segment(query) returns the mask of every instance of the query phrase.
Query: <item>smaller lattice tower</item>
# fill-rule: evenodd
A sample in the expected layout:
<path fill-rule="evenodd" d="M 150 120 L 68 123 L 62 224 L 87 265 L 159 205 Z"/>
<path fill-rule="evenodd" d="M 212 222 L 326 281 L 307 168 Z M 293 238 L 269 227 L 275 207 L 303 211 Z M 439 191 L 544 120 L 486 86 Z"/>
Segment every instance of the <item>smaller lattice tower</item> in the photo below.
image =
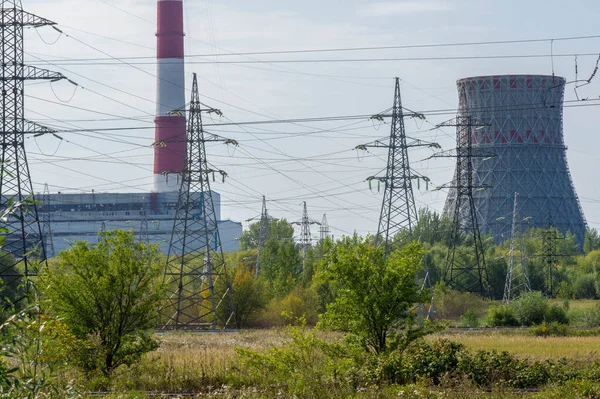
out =
<path fill-rule="evenodd" d="M 257 249 L 257 257 L 255 269 L 255 278 L 258 278 L 259 273 L 260 269 L 260 265 L 261 253 L 266 241 L 268 240 L 269 234 L 269 227 L 270 222 L 268 214 L 266 200 L 265 196 L 263 196 L 262 205 L 262 209 L 260 218 L 259 233 Z"/>
<path fill-rule="evenodd" d="M 228 280 L 208 174 L 218 172 L 224 177 L 226 172 L 209 169 L 205 149 L 205 142 L 228 141 L 215 135 L 204 133 L 201 114 L 203 112 L 200 101 L 196 74 L 194 74 L 191 100 L 189 106 L 187 134 L 187 156 L 186 165 L 181 177 L 181 186 L 165 272 L 165 280 L 168 284 L 166 304 L 160 310 L 161 317 L 159 327 L 163 329 L 211 330 L 237 327 L 230 284 Z M 205 110 L 209 112 L 216 110 Z"/>
<path fill-rule="evenodd" d="M 148 210 L 147 202 L 145 197 L 144 196 L 141 212 L 140 210 L 141 214 L 142 217 L 140 222 L 140 226 L 139 241 L 146 244 L 149 244 L 149 234 L 147 214 Z"/>
<path fill-rule="evenodd" d="M 453 184 L 445 187 L 455 191 L 455 201 L 451 216 L 452 225 L 451 242 L 446 259 L 444 279 L 451 288 L 464 291 L 477 293 L 485 297 L 489 296 L 489 289 L 484 250 L 474 200 L 474 190 L 485 190 L 487 187 L 476 184 L 473 178 L 473 163 L 475 158 L 481 158 L 483 154 L 476 154 L 473 150 L 473 133 L 476 129 L 481 127 L 481 123 L 477 123 L 468 115 L 468 111 L 463 111 L 458 117 L 438 126 L 455 126 L 457 130 L 457 144 L 455 157 L 456 161 L 456 169 Z"/>
<path fill-rule="evenodd" d="M 544 294 L 551 297 L 555 294 L 555 284 L 557 269 L 557 259 L 560 256 L 557 251 L 557 241 L 561 239 L 554 226 L 553 226 L 551 214 L 552 213 L 548 212 L 546 221 L 547 227 L 542 233 L 542 260 L 544 273 Z"/>
<path fill-rule="evenodd" d="M 526 255 L 525 257 L 523 238 L 521 228 L 521 222 L 519 214 L 519 193 L 514 193 L 514 201 L 512 223 L 509 256 L 509 261 L 504 290 L 503 301 L 506 304 L 510 304 L 510 301 L 514 299 L 522 292 L 531 290 L 530 283 L 527 272 Z M 518 241 L 519 263 L 516 262 L 515 249 Z"/>
<path fill-rule="evenodd" d="M 42 223 L 42 235 L 44 242 L 45 258 L 51 258 L 55 256 L 55 252 L 53 240 L 52 227 L 52 217 L 53 213 L 50 209 L 50 194 L 47 182 L 44 186 L 42 201 L 42 206 L 44 211 L 45 211 Z"/>
<path fill-rule="evenodd" d="M 323 242 L 328 238 L 330 237 L 330 228 L 328 223 L 326 214 L 324 214 L 322 220 L 319 230 L 320 232 L 320 241 Z"/>

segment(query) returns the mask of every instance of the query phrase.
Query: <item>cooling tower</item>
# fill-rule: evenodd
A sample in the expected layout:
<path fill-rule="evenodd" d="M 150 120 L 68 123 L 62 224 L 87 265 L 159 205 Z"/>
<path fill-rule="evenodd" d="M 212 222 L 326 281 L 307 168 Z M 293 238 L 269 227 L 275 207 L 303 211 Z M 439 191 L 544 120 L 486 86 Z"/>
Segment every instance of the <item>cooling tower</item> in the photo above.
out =
<path fill-rule="evenodd" d="M 523 228 L 546 228 L 549 214 L 553 226 L 563 233 L 571 231 L 582 249 L 586 225 L 582 210 L 573 186 L 567 163 L 563 132 L 563 100 L 565 80 L 560 77 L 537 75 L 505 75 L 466 78 L 457 81 L 459 97 L 459 116 L 470 116 L 477 126 L 470 128 L 473 150 L 473 196 L 482 233 L 492 233 L 497 243 L 510 238 L 514 193 L 519 192 L 519 213 L 524 219 Z M 452 216 L 456 202 L 456 189 L 449 192 L 444 209 L 445 215 Z M 466 140 L 467 134 L 461 140 Z"/>
<path fill-rule="evenodd" d="M 170 192 L 179 190 L 178 178 L 185 167 L 186 153 L 186 136 L 185 97 L 183 8 L 182 0 L 157 0 L 157 91 L 154 154 L 154 169 L 153 192 Z"/>

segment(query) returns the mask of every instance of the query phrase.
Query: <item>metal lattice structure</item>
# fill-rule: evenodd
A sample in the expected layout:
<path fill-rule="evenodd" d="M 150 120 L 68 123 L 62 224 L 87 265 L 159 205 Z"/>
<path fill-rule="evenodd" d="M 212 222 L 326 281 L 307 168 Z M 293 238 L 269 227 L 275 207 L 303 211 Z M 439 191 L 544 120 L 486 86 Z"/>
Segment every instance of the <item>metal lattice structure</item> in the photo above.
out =
<path fill-rule="evenodd" d="M 209 175 L 218 172 L 224 177 L 226 172 L 209 169 L 206 155 L 205 142 L 225 141 L 216 135 L 206 134 L 203 129 L 197 79 L 194 73 L 191 102 L 188 115 L 186 168 L 182 173 L 181 185 L 173 230 L 165 272 L 165 280 L 168 284 L 166 304 L 160 309 L 159 329 L 212 330 L 237 327 L 230 285 L 228 281 L 209 179 Z"/>
<path fill-rule="evenodd" d="M 270 221 L 267 210 L 266 200 L 265 196 L 263 196 L 261 213 L 259 229 L 259 233 L 257 249 L 257 257 L 255 269 L 255 278 L 258 278 L 259 273 L 260 269 L 260 263 L 261 253 L 264 246 L 269 236 L 269 227 Z"/>
<path fill-rule="evenodd" d="M 444 123 L 439 126 L 453 126 L 457 127 L 456 150 L 456 169 L 453 184 L 445 187 L 454 191 L 454 206 L 450 218 L 452 222 L 451 243 L 447 253 L 444 276 L 445 280 L 450 287 L 458 290 L 477 293 L 485 297 L 489 296 L 489 283 L 486 266 L 484 249 L 475 206 L 474 193 L 479 190 L 487 189 L 488 187 L 476 184 L 474 180 L 474 162 L 483 156 L 474 151 L 473 140 L 473 133 L 482 127 L 480 123 L 476 123 L 467 111 L 453 120 Z"/>
<path fill-rule="evenodd" d="M 34 196 L 24 143 L 26 133 L 39 135 L 53 132 L 48 128 L 26 120 L 24 116 L 24 82 L 28 80 L 59 80 L 65 77 L 61 74 L 30 66 L 24 65 L 24 47 L 23 32 L 24 28 L 36 28 L 56 24 L 51 21 L 23 11 L 20 0 L 2 0 L 0 4 L 0 28 L 1 66 L 0 79 L 2 100 L 0 104 L 0 123 L 2 146 L 2 158 L 0 162 L 0 210 L 12 209 L 12 215 L 5 224 L 11 233 L 5 235 L 5 243 L 0 254 L 0 275 L 6 284 L 10 285 L 17 279 L 35 274 L 35 264 L 45 257 L 43 237 Z M 20 263 L 19 271 L 14 267 Z"/>
<path fill-rule="evenodd" d="M 326 240 L 326 239 L 330 237 L 330 228 L 328 223 L 326 214 L 324 214 L 322 220 L 319 230 L 320 234 L 320 241 L 322 242 Z"/>
<path fill-rule="evenodd" d="M 374 180 L 384 184 L 384 194 L 376 239 L 376 245 L 384 245 L 385 253 L 389 253 L 391 241 L 396 240 L 403 242 L 413 240 L 413 231 L 416 225 L 418 217 L 413 192 L 413 180 L 421 179 L 428 181 L 427 177 L 416 175 L 410 168 L 408 153 L 408 149 L 412 147 L 439 147 L 434 143 L 426 143 L 420 140 L 412 140 L 409 144 L 405 131 L 404 117 L 421 117 L 421 115 L 412 113 L 405 115 L 402 104 L 400 89 L 400 79 L 395 77 L 395 88 L 392 111 L 391 129 L 389 138 L 358 146 L 357 149 L 378 148 L 388 148 L 388 162 L 385 176 L 373 176 L 368 178 L 369 183 Z M 383 118 L 382 114 L 376 116 Z"/>
<path fill-rule="evenodd" d="M 148 221 L 147 217 L 148 207 L 147 202 L 145 196 L 143 201 L 142 208 L 140 212 L 142 213 L 142 217 L 140 222 L 140 226 L 139 241 L 148 245 L 150 241 L 149 236 Z"/>
<path fill-rule="evenodd" d="M 42 235 L 44 242 L 44 249 L 45 253 L 44 258 L 50 258 L 55 256 L 55 252 L 53 240 L 52 225 L 52 212 L 48 210 L 50 210 L 50 194 L 48 184 L 45 184 L 42 199 L 42 210 L 46 210 L 43 214 L 42 229 Z"/>
<path fill-rule="evenodd" d="M 514 192 L 520 193 L 520 214 L 530 219 L 530 227 L 544 228 L 546 212 L 551 212 L 554 219 L 554 227 L 563 234 L 569 231 L 574 234 L 578 243 L 582 246 L 587 225 L 573 185 L 567 162 L 563 131 L 563 101 L 565 81 L 562 77 L 539 75 L 505 75 L 465 78 L 457 82 L 459 97 L 459 114 L 464 116 L 468 112 L 474 119 L 485 121 L 486 127 L 472 131 L 473 150 L 486 152 L 490 158 L 474 159 L 473 178 L 476 184 L 486 186 L 490 189 L 474 192 L 474 201 L 483 234 L 492 233 L 497 243 L 510 238 L 511 228 L 510 217 Z M 445 205 L 445 215 L 452 215 L 456 204 L 456 190 L 451 190 Z"/>
<path fill-rule="evenodd" d="M 519 215 L 519 193 L 514 193 L 514 201 L 511 233 L 509 255 L 509 260 L 503 297 L 503 302 L 509 305 L 511 300 L 515 299 L 518 295 L 524 291 L 530 291 L 531 287 L 527 272 L 526 255 L 525 257 L 523 238 L 521 228 L 521 219 Z M 518 240 L 519 258 L 519 264 L 516 263 L 515 248 Z"/>
<path fill-rule="evenodd" d="M 546 229 L 542 233 L 542 254 L 541 254 L 543 266 L 544 288 L 543 293 L 551 298 L 556 292 L 555 282 L 557 271 L 557 262 L 559 255 L 557 251 L 557 241 L 562 239 L 557 232 L 553 225 L 552 220 L 551 213 L 548 211 L 546 221 Z"/>

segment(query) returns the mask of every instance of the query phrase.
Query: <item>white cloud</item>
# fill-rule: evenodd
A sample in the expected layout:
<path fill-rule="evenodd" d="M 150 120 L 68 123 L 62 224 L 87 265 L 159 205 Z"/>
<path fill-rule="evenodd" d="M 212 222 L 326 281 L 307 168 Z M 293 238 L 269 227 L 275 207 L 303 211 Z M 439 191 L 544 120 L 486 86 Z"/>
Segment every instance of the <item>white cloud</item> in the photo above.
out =
<path fill-rule="evenodd" d="M 437 1 L 389 1 L 387 2 L 376 2 L 360 8 L 360 14 L 373 17 L 406 14 L 429 12 L 446 11 L 451 9 L 445 2 Z"/>

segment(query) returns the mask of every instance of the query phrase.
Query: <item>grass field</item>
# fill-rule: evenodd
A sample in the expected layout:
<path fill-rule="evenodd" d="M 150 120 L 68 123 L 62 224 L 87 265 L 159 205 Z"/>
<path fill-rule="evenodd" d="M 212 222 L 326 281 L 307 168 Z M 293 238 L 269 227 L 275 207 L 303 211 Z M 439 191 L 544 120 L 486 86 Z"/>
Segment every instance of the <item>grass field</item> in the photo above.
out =
<path fill-rule="evenodd" d="M 492 334 L 442 334 L 429 337 L 428 339 L 445 338 L 460 343 L 473 350 L 489 350 L 506 351 L 519 356 L 543 359 L 558 358 L 565 357 L 575 359 L 582 359 L 592 357 L 597 357 L 600 352 L 600 336 L 586 337 L 546 337 L 548 338 L 511 334 L 490 333 Z"/>

